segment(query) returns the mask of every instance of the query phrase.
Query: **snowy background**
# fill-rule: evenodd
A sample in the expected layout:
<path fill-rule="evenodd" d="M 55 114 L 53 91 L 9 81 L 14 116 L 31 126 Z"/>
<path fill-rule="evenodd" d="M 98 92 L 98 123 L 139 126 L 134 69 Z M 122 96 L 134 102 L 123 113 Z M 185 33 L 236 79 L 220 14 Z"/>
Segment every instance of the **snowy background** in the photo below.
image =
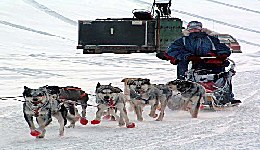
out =
<path fill-rule="evenodd" d="M 133 112 L 129 113 L 131 121 L 136 122 L 136 128 L 130 129 L 123 127 L 118 127 L 116 122 L 106 120 L 95 126 L 89 124 L 84 126 L 77 123 L 75 129 L 65 129 L 65 137 L 58 137 L 58 124 L 55 118 L 47 128 L 46 139 L 36 139 L 29 134 L 29 128 L 23 117 L 22 110 L 22 102 L 15 100 L 0 100 L 0 149 L 8 150 L 13 149 L 43 149 L 47 150 L 56 149 L 94 149 L 151 150 L 194 149 L 198 150 L 213 149 L 246 149 L 255 150 L 260 149 L 260 129 L 259 125 L 260 119 L 260 32 L 260 0 L 255 0 L 172 0 L 172 16 L 181 18 L 186 23 L 192 20 L 197 20 L 202 22 L 204 26 L 217 32 L 230 34 L 238 40 L 242 48 L 243 54 L 232 54 L 231 58 L 238 64 L 236 68 L 237 74 L 233 80 L 233 86 L 235 97 L 243 102 L 239 107 L 220 112 L 213 112 L 201 111 L 197 119 L 192 119 L 187 112 L 166 110 L 166 114 L 163 122 L 157 122 L 145 115 L 143 123 L 136 121 Z M 164 83 L 176 79 L 176 67 L 166 61 L 160 60 L 153 54 L 140 54 L 120 55 L 112 54 L 90 55 L 83 55 L 81 50 L 76 50 L 77 42 L 77 20 L 93 20 L 97 18 L 113 18 L 132 17 L 131 10 L 136 9 L 150 9 L 153 0 L 66 0 L 0 0 L 0 97 L 11 96 L 21 96 L 24 86 L 35 88 L 43 85 L 74 86 L 80 87 L 88 93 L 93 94 L 97 83 L 106 84 L 110 83 L 123 89 L 122 79 L 126 77 L 143 77 L 150 78 L 152 83 Z M 88 121 L 94 119 L 96 109 L 89 106 L 87 117 Z M 94 101 L 94 97 L 90 97 L 90 103 Z"/>

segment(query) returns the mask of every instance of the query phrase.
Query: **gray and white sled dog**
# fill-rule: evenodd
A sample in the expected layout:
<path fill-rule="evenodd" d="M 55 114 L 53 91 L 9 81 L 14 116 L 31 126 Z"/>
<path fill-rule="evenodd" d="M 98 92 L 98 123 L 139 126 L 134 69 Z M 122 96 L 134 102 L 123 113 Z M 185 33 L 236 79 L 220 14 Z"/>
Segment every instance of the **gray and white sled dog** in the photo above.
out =
<path fill-rule="evenodd" d="M 142 113 L 144 107 L 150 105 L 151 107 L 150 111 L 149 116 L 154 118 L 158 117 L 155 121 L 162 121 L 164 116 L 165 110 L 167 103 L 167 94 L 165 93 L 163 88 L 167 88 L 166 86 L 162 87 L 162 85 L 158 86 L 150 83 L 150 79 L 142 78 L 126 78 L 121 81 L 126 83 L 125 84 L 124 91 L 130 102 L 137 116 L 137 120 L 139 121 L 143 121 L 143 117 Z M 156 113 L 156 110 L 160 103 L 160 105 L 161 105 L 159 117 L 158 116 Z"/>
<path fill-rule="evenodd" d="M 67 120 L 71 123 L 70 124 L 68 127 L 68 128 L 72 127 L 74 128 L 77 121 L 80 119 L 80 123 L 83 125 L 85 125 L 89 122 L 88 121 L 86 118 L 86 113 L 87 103 L 89 99 L 88 94 L 80 88 L 71 86 L 62 87 L 56 86 L 46 86 L 46 88 L 51 98 L 55 99 L 60 102 L 63 103 L 68 112 L 66 116 Z M 82 110 L 81 117 L 76 106 L 77 105 L 81 105 Z"/>
<path fill-rule="evenodd" d="M 119 124 L 119 126 L 127 125 L 125 126 L 128 128 L 134 128 L 135 126 L 135 124 L 130 122 L 126 111 L 125 104 L 125 100 L 126 102 L 125 96 L 120 88 L 112 86 L 111 83 L 107 85 L 102 85 L 98 82 L 96 86 L 96 101 L 98 110 L 97 110 L 95 119 L 91 121 L 91 124 L 99 124 L 101 120 L 102 114 L 103 116 L 104 111 L 108 111 L 108 114 L 110 114 L 115 117 Z M 119 116 L 117 115 L 115 110 L 119 111 Z"/>
<path fill-rule="evenodd" d="M 188 81 L 176 79 L 176 80 L 167 82 L 169 83 L 166 84 L 173 93 L 173 97 L 178 91 L 181 95 L 181 101 L 179 101 L 181 108 L 181 109 L 189 111 L 192 117 L 193 118 L 197 118 L 201 103 L 203 103 L 205 96 L 206 92 L 205 88 L 201 85 L 195 82 Z"/>
<path fill-rule="evenodd" d="M 68 113 L 67 118 L 70 123 L 69 128 L 72 127 L 74 128 L 75 127 L 75 123 L 80 119 L 80 123 L 83 125 L 85 125 L 89 122 L 88 121 L 86 118 L 86 110 L 88 105 L 87 101 L 88 103 L 89 98 L 87 93 L 80 88 L 78 87 L 70 86 L 66 86 L 68 87 L 59 87 L 59 94 L 58 99 L 64 103 L 66 108 L 69 110 Z M 78 108 L 77 110 L 76 105 L 81 105 L 81 110 L 82 108 L 81 116 L 78 112 Z"/>
<path fill-rule="evenodd" d="M 64 135 L 64 127 L 66 123 L 66 117 L 67 111 L 63 104 L 58 101 L 59 100 L 53 99 L 51 98 L 46 87 L 40 87 L 36 89 L 32 89 L 25 86 L 24 87 L 23 96 L 25 100 L 23 107 L 24 118 L 28 124 L 31 131 L 30 133 L 31 135 L 36 137 L 37 138 L 44 138 L 46 132 L 45 128 L 49 125 L 52 120 L 52 116 L 53 116 L 57 119 L 60 126 L 59 131 L 59 135 L 62 136 Z M 34 123 L 34 117 L 35 117 L 39 127 L 37 129 Z"/>

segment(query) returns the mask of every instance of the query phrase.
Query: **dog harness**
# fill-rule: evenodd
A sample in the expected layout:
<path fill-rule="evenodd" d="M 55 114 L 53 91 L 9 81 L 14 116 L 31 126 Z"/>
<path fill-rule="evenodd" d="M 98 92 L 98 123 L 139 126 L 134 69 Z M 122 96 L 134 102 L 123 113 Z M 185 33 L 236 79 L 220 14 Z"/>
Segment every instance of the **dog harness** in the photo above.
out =
<path fill-rule="evenodd" d="M 118 99 L 113 100 L 115 99 L 112 98 L 108 98 L 110 99 L 101 99 L 97 102 L 101 104 L 106 104 L 107 105 L 111 108 L 115 108 L 115 106 L 118 102 Z"/>
<path fill-rule="evenodd" d="M 133 98 L 137 100 L 143 100 L 145 104 L 149 104 L 149 101 L 153 99 L 157 99 L 155 98 L 157 97 L 155 93 L 151 92 L 148 92 L 147 96 L 148 94 L 148 98 L 147 99 L 143 98 L 142 97 L 142 96 L 135 91 L 133 90 L 131 90 L 130 93 L 131 98 Z M 147 90 L 149 91 L 152 89 L 150 88 Z"/>
<path fill-rule="evenodd" d="M 142 98 L 141 100 L 145 101 L 145 104 L 149 104 L 150 96 L 148 99 L 144 99 Z"/>
<path fill-rule="evenodd" d="M 36 117 L 37 117 L 41 114 L 47 114 L 50 109 L 50 104 L 48 100 L 45 104 L 39 107 L 40 106 L 34 107 L 31 103 L 27 102 L 25 103 L 26 105 L 30 110 L 31 111 L 27 111 L 25 110 L 27 114 L 31 114 L 35 116 Z"/>

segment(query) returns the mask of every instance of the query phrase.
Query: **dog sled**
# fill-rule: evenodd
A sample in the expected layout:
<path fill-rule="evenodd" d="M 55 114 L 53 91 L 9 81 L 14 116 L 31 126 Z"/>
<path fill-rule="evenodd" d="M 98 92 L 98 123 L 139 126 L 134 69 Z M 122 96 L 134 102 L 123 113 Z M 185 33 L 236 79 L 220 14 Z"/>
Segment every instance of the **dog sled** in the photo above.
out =
<path fill-rule="evenodd" d="M 234 103 L 232 94 L 232 86 L 231 82 L 232 78 L 235 74 L 235 62 L 229 58 L 226 60 L 228 65 L 225 67 L 225 71 L 221 72 L 217 74 L 212 73 L 212 70 L 204 69 L 193 69 L 192 66 L 192 62 L 189 63 L 189 68 L 187 72 L 186 80 L 198 83 L 202 85 L 205 88 L 206 92 L 204 100 L 204 102 L 202 102 L 201 109 L 220 110 L 222 110 L 229 107 L 237 106 L 240 104 L 238 103 Z M 201 57 L 202 61 L 216 59 L 216 57 Z"/>

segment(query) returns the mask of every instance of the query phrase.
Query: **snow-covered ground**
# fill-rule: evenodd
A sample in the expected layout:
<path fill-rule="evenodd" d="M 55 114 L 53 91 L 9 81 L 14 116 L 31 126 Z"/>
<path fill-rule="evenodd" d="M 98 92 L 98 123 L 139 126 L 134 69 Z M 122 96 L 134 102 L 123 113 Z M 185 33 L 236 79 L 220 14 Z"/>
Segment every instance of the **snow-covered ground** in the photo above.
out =
<path fill-rule="evenodd" d="M 166 114 L 163 122 L 157 122 L 145 115 L 143 123 L 136 121 L 133 112 L 129 112 L 130 120 L 136 123 L 136 128 L 130 129 L 123 127 L 118 127 L 116 122 L 110 121 L 103 121 L 98 126 L 88 125 L 84 126 L 77 123 L 74 129 L 65 129 L 65 137 L 58 137 L 58 124 L 55 119 L 47 128 L 46 139 L 36 139 L 29 134 L 29 129 L 23 117 L 22 110 L 22 102 L 15 100 L 0 100 L 0 149 L 8 150 L 13 149 L 56 149 L 95 149 L 150 150 L 156 149 L 160 150 L 185 149 L 246 149 L 255 150 L 260 149 L 260 58 L 260 19 L 259 0 L 246 1 L 242 0 L 194 0 L 180 1 L 172 1 L 172 16 L 180 18 L 186 22 L 196 20 L 203 22 L 204 26 L 221 33 L 229 33 L 239 40 L 243 54 L 232 54 L 231 58 L 235 61 L 237 74 L 234 78 L 233 83 L 235 96 L 243 102 L 239 107 L 220 112 L 213 112 L 201 111 L 197 119 L 192 119 L 187 112 L 166 110 Z M 108 1 L 100 0 L 93 1 L 89 0 L 1 0 L 0 6 L 0 97 L 13 96 L 20 96 L 23 90 L 23 86 L 34 87 L 49 85 L 67 86 L 71 85 L 80 87 L 88 93 L 93 94 L 97 83 L 106 84 L 110 83 L 123 89 L 122 79 L 126 77 L 143 77 L 150 78 L 152 83 L 164 83 L 176 79 L 176 67 L 165 61 L 160 60 L 153 54 L 141 54 L 119 55 L 112 54 L 90 55 L 83 55 L 80 50 L 76 50 L 77 40 L 77 20 L 84 19 L 132 17 L 131 10 L 138 8 L 150 8 L 153 0 L 112 0 Z M 96 108 L 88 107 L 87 120 L 94 119 Z M 90 103 L 94 103 L 94 97 L 90 97 Z"/>

